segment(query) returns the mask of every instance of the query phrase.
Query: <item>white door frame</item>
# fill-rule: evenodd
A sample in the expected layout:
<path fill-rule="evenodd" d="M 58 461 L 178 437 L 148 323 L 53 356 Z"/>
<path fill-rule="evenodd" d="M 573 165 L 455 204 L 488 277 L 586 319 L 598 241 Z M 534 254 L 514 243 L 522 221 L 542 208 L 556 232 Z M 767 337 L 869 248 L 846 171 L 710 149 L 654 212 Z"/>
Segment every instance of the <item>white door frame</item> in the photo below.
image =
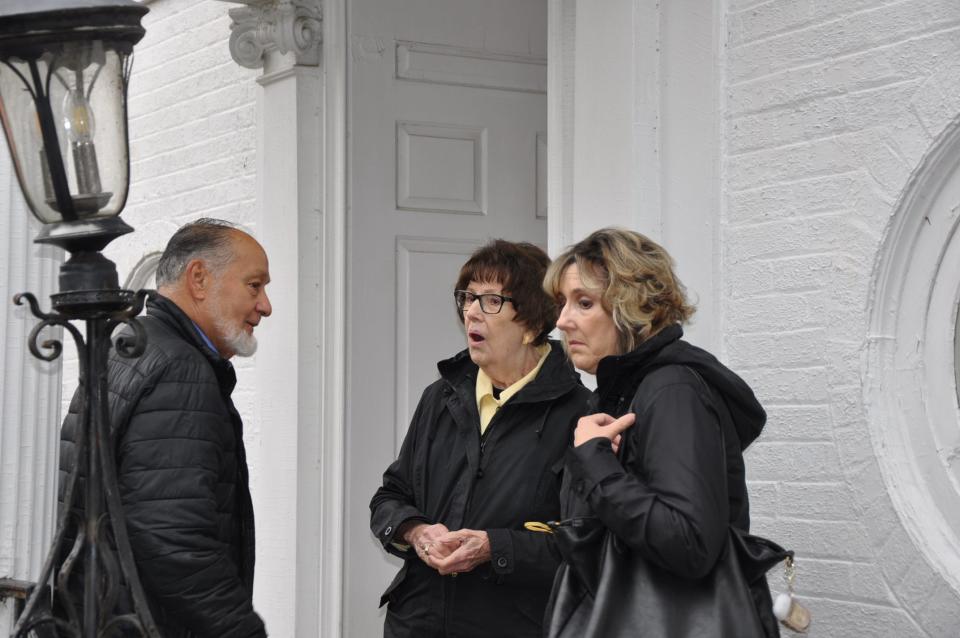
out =
<path fill-rule="evenodd" d="M 301 154 L 293 164 L 297 179 L 283 181 L 304 200 L 316 189 L 317 209 L 298 203 L 296 209 L 262 210 L 261 218 L 294 233 L 317 229 L 316 255 L 286 257 L 284 277 L 297 282 L 294 308 L 317 309 L 316 317 L 304 311 L 290 323 L 295 358 L 272 363 L 262 359 L 264 379 L 281 369 L 284 379 L 296 376 L 295 388 L 281 393 L 296 403 L 307 387 L 320 389 L 319 397 L 313 397 L 317 414 L 298 413 L 293 443 L 307 443 L 308 449 L 297 449 L 293 486 L 296 492 L 297 541 L 316 544 L 315 551 L 305 553 L 311 564 L 278 564 L 266 587 L 278 586 L 285 569 L 294 574 L 296 634 L 336 638 L 342 634 L 343 534 L 345 446 L 345 381 L 348 369 L 345 346 L 346 323 L 347 217 L 350 206 L 348 183 L 348 57 L 350 48 L 347 0 L 228 0 L 260 13 L 256 26 L 240 32 L 236 23 L 230 46 L 237 60 L 266 62 L 265 74 L 297 83 L 298 71 L 283 77 L 283 67 L 301 64 L 299 48 L 312 34 L 309 21 L 297 20 L 304 13 L 322 16 L 322 46 L 310 64 L 318 65 L 318 95 L 294 91 L 302 114 L 313 104 L 320 119 L 307 141 L 318 145 L 320 189 L 305 172 L 314 160 L 304 155 L 303 138 L 296 138 Z M 708 215 L 709 236 L 693 240 L 663 227 L 663 215 L 658 197 L 628 198 L 615 207 L 602 202 L 592 210 L 574 211 L 574 194 L 604 192 L 603 185 L 574 164 L 575 141 L 590 143 L 594 133 L 611 124 L 575 111 L 578 57 L 603 54 L 604 42 L 594 43 L 598 50 L 576 51 L 578 8 L 588 46 L 590 25 L 608 18 L 598 5 L 580 0 L 548 0 L 548 250 L 553 255 L 591 228 L 615 222 L 664 233 L 668 245 L 688 264 L 685 253 L 710 254 L 697 260 L 692 273 L 707 294 L 705 314 L 716 316 L 718 236 L 715 215 Z M 650 54 L 651 38 L 675 52 L 685 45 L 679 36 L 662 43 L 659 39 L 674 33 L 694 4 L 683 3 L 666 14 L 663 8 L 645 9 L 625 0 L 603 5 L 636 28 L 619 43 L 630 62 L 620 84 L 607 87 L 613 100 L 632 99 L 633 109 L 621 109 L 631 125 L 652 127 L 657 133 L 632 135 L 631 183 L 617 185 L 663 196 L 669 219 L 682 222 L 684 216 L 719 210 L 719 171 L 663 164 L 662 152 L 671 148 L 690 151 L 691 142 L 662 136 L 659 117 L 663 99 L 682 99 L 683 94 L 660 96 L 662 59 Z M 699 153 L 716 153 L 720 145 L 719 126 L 707 117 Z M 669 186 L 686 180 L 685 192 L 705 192 L 704 200 L 667 205 L 675 195 Z M 709 64 L 683 70 L 715 88 L 717 67 Z M 262 183 L 259 191 L 260 207 L 284 199 L 276 184 Z M 260 128 L 292 126 L 264 108 Z M 274 147 L 275 157 L 261 157 L 261 166 L 274 161 L 289 164 L 289 156 Z M 722 1 L 713 0 L 714 28 L 722 21 Z M 289 499 L 278 480 L 269 494 Z M 314 356 L 296 351 L 305 343 L 317 346 Z M 700 341 L 715 348 L 715 336 Z M 291 351 L 291 344 L 278 343 L 280 351 Z M 319 413 L 320 435 L 314 432 Z M 644 24 L 653 31 L 641 33 Z"/>
<path fill-rule="evenodd" d="M 345 288 L 347 256 L 346 218 L 349 208 L 348 177 L 347 65 L 349 46 L 346 0 L 324 0 L 322 62 L 323 75 L 323 107 L 325 118 L 324 168 L 323 172 L 325 220 L 323 231 L 324 272 L 324 317 L 322 374 L 323 420 L 322 464 L 324 468 L 321 488 L 323 508 L 320 535 L 322 546 L 320 604 L 322 637 L 339 637 L 342 631 L 343 527 L 345 412 L 345 380 L 348 366 L 344 351 L 347 295 Z M 563 39 L 571 32 L 574 0 L 549 0 L 548 19 L 549 29 L 548 148 L 548 240 L 551 253 L 572 241 L 572 200 L 563 180 L 572 165 L 572 147 L 560 141 L 569 137 L 572 120 L 569 116 L 572 84 L 565 93 L 557 89 L 570 76 L 569 61 L 570 44 Z"/>

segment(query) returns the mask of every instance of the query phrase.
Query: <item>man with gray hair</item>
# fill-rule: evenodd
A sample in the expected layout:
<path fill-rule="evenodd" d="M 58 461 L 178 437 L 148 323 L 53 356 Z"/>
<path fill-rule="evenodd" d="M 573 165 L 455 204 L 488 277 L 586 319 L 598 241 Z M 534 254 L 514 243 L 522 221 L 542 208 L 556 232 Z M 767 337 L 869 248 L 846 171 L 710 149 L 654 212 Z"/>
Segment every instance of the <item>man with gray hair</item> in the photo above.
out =
<path fill-rule="evenodd" d="M 217 637 L 258 638 L 267 635 L 262 621 L 253 609 L 254 523 L 240 417 L 230 397 L 237 380 L 230 358 L 256 352 L 255 326 L 273 311 L 265 289 L 270 280 L 267 255 L 252 236 L 222 220 L 202 219 L 184 226 L 172 236 L 159 262 L 157 275 L 158 293 L 147 301 L 147 316 L 140 319 L 149 339 L 144 354 L 131 360 L 111 354 L 108 377 L 112 434 L 115 440 L 119 488 L 135 560 L 154 617 L 165 638 Z M 62 428 L 61 490 L 76 459 L 79 391 Z M 132 611 L 130 600 L 119 601 L 118 612 Z"/>

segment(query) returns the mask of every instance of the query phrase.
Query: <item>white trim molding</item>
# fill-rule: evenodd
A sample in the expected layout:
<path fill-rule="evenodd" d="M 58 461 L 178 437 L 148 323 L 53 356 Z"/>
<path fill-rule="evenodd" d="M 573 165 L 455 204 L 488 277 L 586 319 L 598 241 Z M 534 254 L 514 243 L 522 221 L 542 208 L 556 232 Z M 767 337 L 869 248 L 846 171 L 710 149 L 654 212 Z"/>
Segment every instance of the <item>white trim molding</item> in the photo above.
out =
<path fill-rule="evenodd" d="M 347 165 L 346 136 L 346 0 L 220 0 L 247 5 L 231 10 L 231 54 L 240 66 L 263 69 L 255 81 L 259 84 L 257 138 L 257 232 L 269 256 L 273 280 L 296 283 L 273 288 L 271 294 L 276 312 L 260 331 L 262 356 L 257 358 L 260 420 L 270 432 L 248 456 L 264 468 L 255 498 L 258 517 L 258 537 L 271 539 L 258 546 L 258 573 L 253 602 L 264 616 L 271 634 L 295 637 L 320 636 L 338 638 L 342 631 L 345 354 Z"/>
<path fill-rule="evenodd" d="M 49 306 L 49 296 L 57 291 L 57 274 L 65 252 L 55 247 L 32 243 L 40 228 L 27 208 L 6 151 L 0 153 L 0 200 L 3 204 L 3 213 L 0 217 L 0 315 L 0 522 L 0 577 L 34 582 L 39 574 L 55 528 L 58 444 L 62 359 L 50 362 L 34 358 L 28 350 L 29 334 L 39 322 L 26 307 L 12 305 L 11 299 L 15 293 L 32 292 L 46 310 Z M 7 636 L 13 627 L 14 600 L 0 600 L 0 635 Z M 61 340 L 65 353 L 76 352 L 74 340 L 60 328 L 45 329 L 39 339 Z"/>
<path fill-rule="evenodd" d="M 346 347 L 346 323 L 347 291 L 346 287 L 348 190 L 347 185 L 347 61 L 348 41 L 346 0 L 326 0 L 323 40 L 323 166 L 321 178 L 323 183 L 322 270 L 323 305 L 321 370 L 320 513 L 320 537 L 319 604 L 314 607 L 320 636 L 338 638 L 342 633 L 343 598 L 344 526 L 345 408 L 347 368 Z"/>
<path fill-rule="evenodd" d="M 322 38 L 322 13 L 319 0 L 220 0 L 226 2 L 246 5 L 228 11 L 232 20 L 229 46 L 232 57 L 241 66 L 252 69 L 263 68 L 267 52 L 275 50 L 283 54 L 293 53 L 297 64 L 315 66 L 319 64 L 320 47 Z"/>
<path fill-rule="evenodd" d="M 928 565 L 956 592 L 960 593 L 960 424 L 960 408 L 957 401 L 955 347 L 958 303 L 960 296 L 960 211 L 955 203 L 960 199 L 960 116 L 947 129 L 913 175 L 898 204 L 876 264 L 870 303 L 870 328 L 864 360 L 864 394 L 874 448 L 888 492 L 902 524 Z"/>
<path fill-rule="evenodd" d="M 512 54 L 502 54 L 471 48 L 410 41 L 396 41 L 396 78 L 405 80 L 536 93 L 547 93 L 547 60 L 543 57 Z"/>

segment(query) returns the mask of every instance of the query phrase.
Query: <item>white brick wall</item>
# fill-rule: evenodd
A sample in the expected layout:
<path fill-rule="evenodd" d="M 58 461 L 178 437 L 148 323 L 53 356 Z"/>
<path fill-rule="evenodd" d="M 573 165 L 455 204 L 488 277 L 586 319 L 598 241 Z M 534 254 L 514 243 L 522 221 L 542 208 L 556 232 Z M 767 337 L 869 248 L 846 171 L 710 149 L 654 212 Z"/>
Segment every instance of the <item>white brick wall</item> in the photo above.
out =
<path fill-rule="evenodd" d="M 250 226 L 255 213 L 256 73 L 239 67 L 231 59 L 227 43 L 230 34 L 229 5 L 213 0 L 156 0 L 148 4 L 150 11 L 143 21 L 147 34 L 136 48 L 129 94 L 131 182 L 127 205 L 122 216 L 136 231 L 115 241 L 105 250 L 108 257 L 116 262 L 122 281 L 145 253 L 162 250 L 171 233 L 188 220 L 211 215 Z M 252 414 L 248 407 L 254 394 L 250 360 L 238 360 L 238 385 L 235 396 L 243 414 Z M 72 352 L 64 364 L 64 411 L 76 384 L 76 357 Z M 248 421 L 247 431 L 254 445 L 259 432 L 259 424 Z"/>
<path fill-rule="evenodd" d="M 768 430 L 747 456 L 755 530 L 797 550 L 799 562 L 798 588 L 816 614 L 811 636 L 956 636 L 960 619 L 960 600 L 902 529 L 877 463 L 863 403 L 862 354 L 866 344 L 870 281 L 878 250 L 898 197 L 921 158 L 951 119 L 960 114 L 960 84 L 944 72 L 960 64 L 960 4 L 953 0 L 882 2 L 878 0 L 729 0 L 725 73 L 724 213 L 722 226 L 724 356 L 753 386 L 769 412 Z"/>

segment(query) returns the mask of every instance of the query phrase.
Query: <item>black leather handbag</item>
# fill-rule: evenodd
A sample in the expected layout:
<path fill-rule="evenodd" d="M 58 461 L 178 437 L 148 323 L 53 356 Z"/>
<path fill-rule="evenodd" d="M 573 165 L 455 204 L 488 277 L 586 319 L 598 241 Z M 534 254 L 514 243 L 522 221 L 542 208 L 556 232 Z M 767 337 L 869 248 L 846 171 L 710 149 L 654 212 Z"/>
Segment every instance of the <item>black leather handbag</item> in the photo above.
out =
<path fill-rule="evenodd" d="M 596 518 L 584 517 L 549 523 L 564 560 L 555 579 L 548 609 L 553 610 L 545 622 L 546 638 L 617 638 L 631 636 L 647 638 L 778 638 L 780 633 L 765 575 L 774 565 L 794 555 L 773 542 L 729 526 L 727 544 L 712 571 L 701 579 L 682 578 L 659 567 L 629 548 Z M 620 454 L 622 461 L 627 454 L 625 437 Z M 709 388 L 698 373 L 694 372 L 709 393 Z"/>
<path fill-rule="evenodd" d="M 565 558 L 554 584 L 552 615 L 547 620 L 546 635 L 550 638 L 608 638 L 637 635 L 648 638 L 773 638 L 780 635 L 765 577 L 769 569 L 792 554 L 771 541 L 745 533 L 731 526 L 725 550 L 709 575 L 699 580 L 681 578 L 651 563 L 625 546 L 596 519 L 578 518 L 551 524 L 557 544 Z"/>

